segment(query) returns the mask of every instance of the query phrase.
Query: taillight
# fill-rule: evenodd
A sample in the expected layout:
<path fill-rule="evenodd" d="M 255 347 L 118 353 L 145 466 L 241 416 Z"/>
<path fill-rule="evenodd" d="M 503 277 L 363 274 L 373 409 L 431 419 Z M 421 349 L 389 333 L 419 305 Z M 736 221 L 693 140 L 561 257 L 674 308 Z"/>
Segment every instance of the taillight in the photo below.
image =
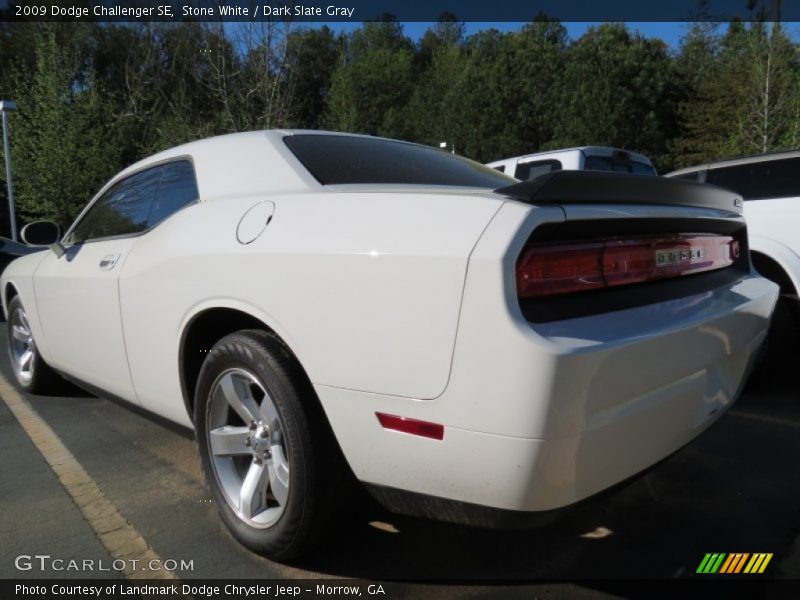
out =
<path fill-rule="evenodd" d="M 720 269 L 732 265 L 739 256 L 739 242 L 729 236 L 707 235 L 675 235 L 677 236 L 631 239 L 612 239 L 599 241 L 530 246 L 523 252 L 517 264 L 516 276 L 518 295 L 524 298 L 570 293 L 668 278 Z"/>

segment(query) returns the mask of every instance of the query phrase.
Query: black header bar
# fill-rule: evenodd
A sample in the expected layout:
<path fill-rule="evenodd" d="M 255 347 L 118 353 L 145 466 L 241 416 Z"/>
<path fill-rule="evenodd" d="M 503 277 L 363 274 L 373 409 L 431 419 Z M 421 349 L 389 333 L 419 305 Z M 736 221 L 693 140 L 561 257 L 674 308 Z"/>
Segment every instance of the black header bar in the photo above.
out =
<path fill-rule="evenodd" d="M 528 22 L 541 15 L 567 22 L 625 21 L 630 22 L 669 22 L 705 20 L 723 22 L 735 20 L 800 21 L 800 2 L 772 0 L 674 0 L 655 2 L 643 0 L 503 0 L 494 3 L 481 0 L 173 0 L 0 0 L 0 20 L 8 22 L 19 21 L 104 22 L 261 21 L 322 22 L 360 22 L 384 18 L 388 15 L 401 22 L 434 22 L 446 16 L 467 22 Z"/>

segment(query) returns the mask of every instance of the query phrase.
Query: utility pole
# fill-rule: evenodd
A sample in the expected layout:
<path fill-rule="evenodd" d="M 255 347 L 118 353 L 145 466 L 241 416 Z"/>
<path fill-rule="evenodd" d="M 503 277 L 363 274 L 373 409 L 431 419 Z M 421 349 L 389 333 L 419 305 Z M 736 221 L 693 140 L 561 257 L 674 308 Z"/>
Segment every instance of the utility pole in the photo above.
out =
<path fill-rule="evenodd" d="M 7 100 L 0 100 L 0 116 L 2 117 L 3 145 L 6 169 L 7 187 L 11 239 L 17 242 L 17 230 L 14 203 L 9 138 L 7 113 L 16 109 L 16 105 L 13 101 Z"/>

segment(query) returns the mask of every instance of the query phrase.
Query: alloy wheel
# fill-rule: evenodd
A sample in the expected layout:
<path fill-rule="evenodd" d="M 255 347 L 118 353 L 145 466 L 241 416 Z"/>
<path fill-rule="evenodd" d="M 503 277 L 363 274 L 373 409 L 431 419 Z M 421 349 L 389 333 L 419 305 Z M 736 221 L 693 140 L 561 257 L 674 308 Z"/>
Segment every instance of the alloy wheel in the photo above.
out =
<path fill-rule="evenodd" d="M 208 448 L 215 477 L 225 499 L 232 510 L 240 519 L 252 527 L 265 528 L 274 525 L 283 513 L 288 500 L 290 485 L 289 450 L 281 418 L 272 399 L 264 386 L 255 375 L 243 369 L 231 369 L 222 373 L 212 386 L 207 405 Z"/>
<path fill-rule="evenodd" d="M 10 352 L 14 369 L 18 377 L 25 382 L 30 382 L 33 377 L 34 360 L 36 349 L 27 316 L 23 308 L 17 307 L 13 312 L 11 316 L 11 323 Z"/>

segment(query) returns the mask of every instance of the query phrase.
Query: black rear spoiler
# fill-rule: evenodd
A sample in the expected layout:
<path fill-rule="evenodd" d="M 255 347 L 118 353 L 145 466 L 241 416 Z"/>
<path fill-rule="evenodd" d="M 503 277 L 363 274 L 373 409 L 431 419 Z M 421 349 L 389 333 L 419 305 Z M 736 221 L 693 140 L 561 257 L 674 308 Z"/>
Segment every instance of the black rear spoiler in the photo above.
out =
<path fill-rule="evenodd" d="M 683 206 L 705 208 L 741 213 L 743 209 L 742 197 L 731 191 L 712 185 L 649 175 L 594 171 L 554 171 L 531 180 L 496 189 L 495 192 L 525 203 L 538 205 L 551 204 L 649 204 Z"/>

